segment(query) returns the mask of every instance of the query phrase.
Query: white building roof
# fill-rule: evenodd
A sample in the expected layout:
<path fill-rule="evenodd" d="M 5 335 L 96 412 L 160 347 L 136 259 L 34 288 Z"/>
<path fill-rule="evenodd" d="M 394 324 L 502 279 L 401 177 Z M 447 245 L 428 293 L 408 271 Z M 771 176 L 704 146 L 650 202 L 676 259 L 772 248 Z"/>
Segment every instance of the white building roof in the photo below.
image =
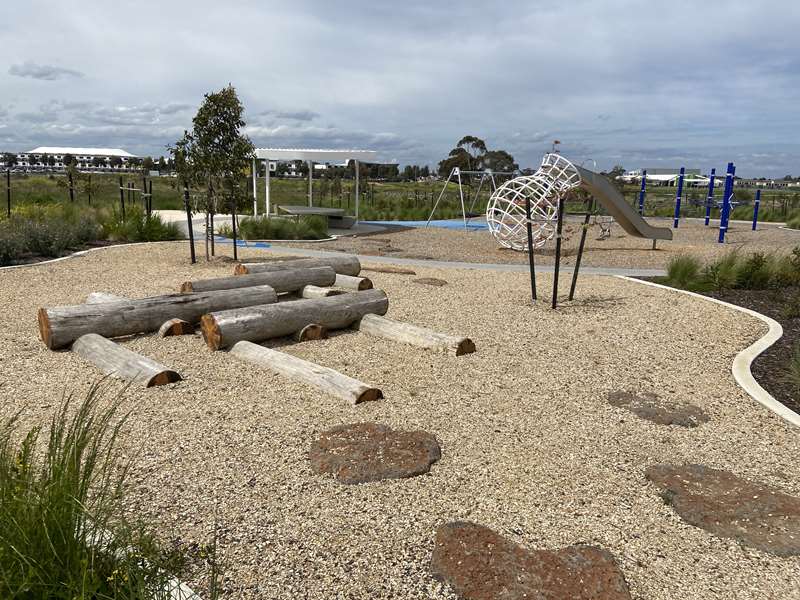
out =
<path fill-rule="evenodd" d="M 255 150 L 256 158 L 260 159 L 279 160 L 289 161 L 294 160 L 301 160 L 319 162 L 341 162 L 351 160 L 359 160 L 365 162 L 375 162 L 377 158 L 377 151 L 365 150 L 339 149 L 309 149 L 287 148 L 258 148 Z"/>
<path fill-rule="evenodd" d="M 60 154 L 83 155 L 116 156 L 128 158 L 135 158 L 136 156 L 121 149 L 103 148 L 85 148 L 63 147 L 38 147 L 27 152 L 29 154 Z"/>

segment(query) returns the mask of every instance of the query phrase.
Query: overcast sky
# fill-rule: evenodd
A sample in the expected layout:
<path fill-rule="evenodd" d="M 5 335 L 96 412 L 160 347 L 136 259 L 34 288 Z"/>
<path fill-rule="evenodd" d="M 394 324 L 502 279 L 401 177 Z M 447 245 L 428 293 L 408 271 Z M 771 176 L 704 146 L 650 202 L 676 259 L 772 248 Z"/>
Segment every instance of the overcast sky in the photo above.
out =
<path fill-rule="evenodd" d="M 431 1 L 212 2 L 205 0 L 158 2 L 26 0 L 5 8 L 0 28 L 0 150 L 27 150 L 38 145 L 121 147 L 135 153 L 158 155 L 188 127 L 204 93 L 233 83 L 246 109 L 247 132 L 257 146 L 377 149 L 386 162 L 436 164 L 465 133 L 484 138 L 489 147 L 509 150 L 523 167 L 536 165 L 554 138 L 561 141 L 564 155 L 597 168 L 679 166 L 723 169 L 728 159 L 737 162 L 737 175 L 756 176 L 800 175 L 800 1 L 681 2 L 571 1 L 439 2 Z"/>

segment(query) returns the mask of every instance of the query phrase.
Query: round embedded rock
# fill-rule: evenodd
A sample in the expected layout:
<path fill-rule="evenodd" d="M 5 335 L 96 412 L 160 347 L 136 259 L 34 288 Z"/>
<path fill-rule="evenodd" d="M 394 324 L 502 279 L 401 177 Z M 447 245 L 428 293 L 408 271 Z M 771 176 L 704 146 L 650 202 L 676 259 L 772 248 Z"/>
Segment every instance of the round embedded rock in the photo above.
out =
<path fill-rule="evenodd" d="M 411 477 L 427 473 L 431 465 L 442 456 L 436 437 L 424 431 L 395 431 L 384 425 L 371 422 L 338 426 L 326 431 L 313 443 L 309 455 L 312 468 L 316 473 L 332 473 L 340 483 L 353 484 Z"/>
<path fill-rule="evenodd" d="M 657 394 L 650 392 L 645 392 L 639 395 L 631 392 L 621 390 L 608 394 L 608 401 L 611 405 L 629 410 L 641 418 L 662 425 L 675 425 L 692 428 L 710 420 L 707 414 L 697 406 L 688 403 L 678 404 L 672 404 L 659 398 Z"/>
<path fill-rule="evenodd" d="M 612 555 L 602 548 L 582 545 L 571 546 L 554 551 L 544 550 L 531 551 L 503 537 L 487 527 L 467 522 L 453 522 L 438 527 L 431 565 L 433 576 L 450 585 L 459 597 L 469 600 L 493 600 L 501 598 L 505 600 L 539 599 L 546 600 L 566 599 L 577 600 L 631 600 L 629 589 L 622 573 Z"/>
<path fill-rule="evenodd" d="M 428 278 L 422 277 L 424 278 L 418 278 L 411 280 L 415 283 L 439 287 L 446 285 L 449 283 L 445 280 L 436 278 Z"/>
<path fill-rule="evenodd" d="M 720 537 L 732 538 L 745 545 L 779 556 L 800 555 L 800 499 L 769 487 L 740 478 L 730 472 L 714 469 L 701 465 L 665 465 L 650 466 L 645 475 L 662 489 L 661 495 L 665 502 L 673 507 L 679 516 L 687 522 Z"/>

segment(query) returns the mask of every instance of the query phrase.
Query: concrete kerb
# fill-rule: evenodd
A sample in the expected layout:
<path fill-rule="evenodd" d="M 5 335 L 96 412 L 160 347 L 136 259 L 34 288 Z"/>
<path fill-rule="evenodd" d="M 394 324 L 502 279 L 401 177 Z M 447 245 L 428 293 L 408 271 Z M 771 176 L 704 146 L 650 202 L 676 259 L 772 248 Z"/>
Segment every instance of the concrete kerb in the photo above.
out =
<path fill-rule="evenodd" d="M 752 375 L 751 368 L 752 362 L 761 354 L 776 342 L 783 334 L 782 326 L 775 320 L 755 311 L 700 294 L 626 276 L 617 277 L 640 284 L 659 288 L 688 295 L 732 309 L 758 319 L 766 324 L 769 328 L 767 333 L 752 344 L 737 354 L 731 366 L 732 373 L 738 385 L 752 398 L 791 424 L 800 427 L 800 414 L 793 411 L 778 401 L 759 384 Z"/>

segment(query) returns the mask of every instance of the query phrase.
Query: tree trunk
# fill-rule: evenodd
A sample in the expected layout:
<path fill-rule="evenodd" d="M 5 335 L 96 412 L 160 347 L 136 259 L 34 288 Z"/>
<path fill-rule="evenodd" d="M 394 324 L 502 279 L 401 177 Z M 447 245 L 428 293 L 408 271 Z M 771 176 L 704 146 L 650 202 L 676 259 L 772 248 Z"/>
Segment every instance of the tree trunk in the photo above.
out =
<path fill-rule="evenodd" d="M 146 357 L 129 350 L 100 335 L 89 333 L 78 338 L 72 345 L 72 351 L 93 364 L 101 371 L 110 376 L 130 381 L 148 388 L 178 381 L 183 379 L 178 373 Z"/>
<path fill-rule="evenodd" d="M 213 350 L 230 347 L 237 342 L 244 340 L 257 342 L 265 340 L 294 334 L 310 324 L 317 324 L 330 329 L 336 329 L 348 327 L 369 313 L 385 314 L 388 309 L 388 299 L 382 290 L 368 290 L 357 294 L 347 294 L 317 299 L 306 299 L 276 304 L 213 312 L 203 315 L 201 322 L 203 336 L 208 346 Z"/>
<path fill-rule="evenodd" d="M 424 348 L 432 349 L 447 353 L 453 353 L 457 356 L 475 352 L 475 346 L 470 338 L 447 335 L 414 325 L 393 320 L 374 314 L 367 314 L 354 326 L 359 330 L 374 336 L 392 340 Z"/>
<path fill-rule="evenodd" d="M 366 401 L 370 401 L 384 398 L 381 390 L 349 377 L 335 370 L 271 349 L 246 341 L 240 341 L 233 346 L 230 353 L 244 361 L 263 367 L 292 379 L 302 381 L 320 389 L 327 393 L 349 401 L 353 405 Z"/>
<path fill-rule="evenodd" d="M 195 325 L 202 315 L 209 312 L 277 302 L 277 293 L 269 286 L 253 287 L 188 294 L 176 294 L 140 299 L 38 309 L 38 320 L 41 339 L 51 349 L 58 349 L 68 345 L 84 334 L 95 333 L 108 338 L 155 331 L 168 319 L 178 318 Z"/>
<path fill-rule="evenodd" d="M 231 289 L 261 285 L 268 285 L 274 288 L 277 293 L 300 291 L 306 285 L 330 286 L 336 281 L 337 276 L 334 270 L 329 266 L 319 267 L 275 271 L 212 279 L 184 282 L 180 288 L 180 292 L 202 292 L 216 290 Z"/>
<path fill-rule="evenodd" d="M 349 255 L 332 257 L 310 258 L 287 260 L 259 263 L 244 263 L 238 264 L 235 268 L 235 275 L 240 275 L 273 271 L 324 266 L 329 266 L 333 268 L 336 273 L 353 276 L 357 276 L 361 269 L 360 262 L 357 257 Z"/>
<path fill-rule="evenodd" d="M 341 290 L 336 290 L 329 287 L 319 287 L 315 285 L 308 285 L 303 287 L 299 295 L 303 298 L 311 299 L 320 298 L 338 295 L 347 293 Z"/>
<path fill-rule="evenodd" d="M 373 285 L 372 281 L 368 278 L 337 274 L 335 280 L 335 286 L 340 288 L 357 291 L 372 289 Z"/>

